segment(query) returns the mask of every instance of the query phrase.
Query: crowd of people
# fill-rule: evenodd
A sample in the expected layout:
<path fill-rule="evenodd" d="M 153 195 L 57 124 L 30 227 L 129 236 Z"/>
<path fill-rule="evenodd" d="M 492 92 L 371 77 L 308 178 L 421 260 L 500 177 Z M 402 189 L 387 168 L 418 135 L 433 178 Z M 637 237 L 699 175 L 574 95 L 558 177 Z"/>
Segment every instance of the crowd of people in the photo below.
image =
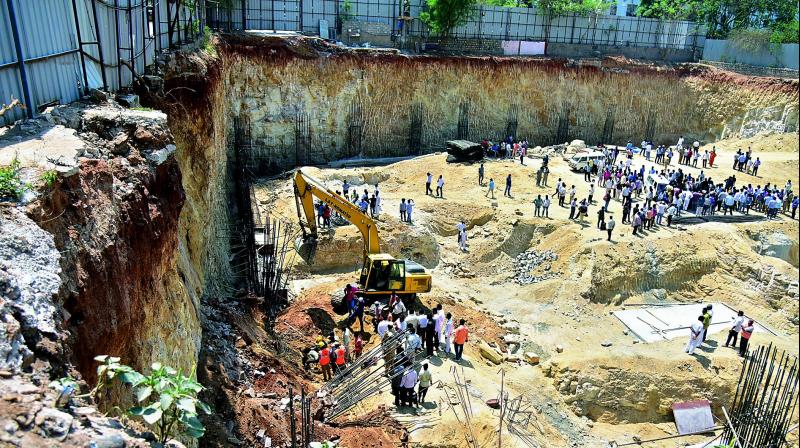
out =
<path fill-rule="evenodd" d="M 718 182 L 705 172 L 713 167 L 718 155 L 716 149 L 702 150 L 698 141 L 688 144 L 682 136 L 674 146 L 655 145 L 650 141 L 643 141 L 638 149 L 629 141 L 625 147 L 606 147 L 601 145 L 596 149 L 604 154 L 602 158 L 590 158 L 582 169 L 587 186 L 579 196 L 577 185 L 571 185 L 559 178 L 552 194 L 537 194 L 533 201 L 533 216 L 548 218 L 551 201 L 557 201 L 559 207 L 570 209 L 568 219 L 582 221 L 588 217 L 589 209 L 595 202 L 595 188 L 601 189 L 602 202 L 597 212 L 597 228 L 606 231 L 610 242 L 616 223 L 609 209 L 610 202 L 617 199 L 622 205 L 621 224 L 630 225 L 633 235 L 640 235 L 643 230 L 651 230 L 661 225 L 672 226 L 674 218 L 686 213 L 693 213 L 698 216 L 749 214 L 751 210 L 762 212 L 767 219 L 775 219 L 780 211 L 796 219 L 800 199 L 794 194 L 791 179 L 782 187 L 769 183 L 755 185 L 738 183 L 735 175 Z M 527 152 L 527 140 L 516 142 L 510 137 L 502 142 L 494 143 L 484 139 L 482 143 L 487 157 L 512 158 Z M 740 150 L 734 155 L 734 169 L 756 176 L 761 165 L 760 159 L 752 156 L 752 149 Z M 541 166 L 536 171 L 536 187 L 547 186 L 548 157 L 544 156 Z M 478 182 L 481 187 L 487 172 L 482 162 L 478 169 Z M 494 199 L 495 181 L 490 176 L 486 196 Z M 504 196 L 511 197 L 511 174 L 506 177 Z M 685 171 L 683 165 L 701 169 L 698 175 Z M 638 153 L 644 160 L 637 166 L 633 166 Z M 677 168 L 670 165 L 674 155 L 678 155 Z"/>
<path fill-rule="evenodd" d="M 308 369 L 317 364 L 325 382 L 337 375 L 346 374 L 346 368 L 353 363 L 374 364 L 378 359 L 363 359 L 365 340 L 364 318 L 366 314 L 372 319 L 372 333 L 381 340 L 381 346 L 396 335 L 402 335 L 402 340 L 392 353 L 387 349 L 381 349 L 386 375 L 390 377 L 396 406 L 418 406 L 424 402 L 427 390 L 432 385 L 432 375 L 425 360 L 432 357 L 451 358 L 457 362 L 463 359 L 464 345 L 469 341 L 469 331 L 464 319 L 456 320 L 451 313 L 445 312 L 441 303 L 430 311 L 410 310 L 400 296 L 392 294 L 387 304 L 377 300 L 368 307 L 359 287 L 347 284 L 344 293 L 344 301 L 349 312 L 340 336 L 334 330 L 328 335 L 317 336 L 314 346 L 305 350 L 304 367 Z M 357 321 L 359 325 L 359 332 L 352 331 Z"/>

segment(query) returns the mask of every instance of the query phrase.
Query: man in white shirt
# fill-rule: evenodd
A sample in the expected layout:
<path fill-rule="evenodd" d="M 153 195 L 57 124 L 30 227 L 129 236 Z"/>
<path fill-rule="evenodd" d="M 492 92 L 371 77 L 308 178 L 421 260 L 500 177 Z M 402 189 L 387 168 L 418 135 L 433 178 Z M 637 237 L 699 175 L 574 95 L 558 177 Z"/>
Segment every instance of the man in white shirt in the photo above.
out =
<path fill-rule="evenodd" d="M 398 317 L 404 317 L 405 314 L 407 310 L 402 300 L 403 299 L 398 299 L 394 305 L 392 312 L 393 316 Z"/>
<path fill-rule="evenodd" d="M 422 341 L 421 337 L 416 333 L 420 330 L 411 330 L 412 327 L 409 327 L 409 333 L 405 337 L 405 347 L 407 356 L 411 359 L 415 356 L 417 351 L 421 349 Z"/>
<path fill-rule="evenodd" d="M 389 321 L 383 316 L 377 326 L 377 332 L 379 336 L 383 339 L 387 334 L 391 325 Z"/>
<path fill-rule="evenodd" d="M 437 352 L 439 351 L 440 343 L 440 337 L 442 332 L 442 328 L 445 320 L 445 316 L 441 304 L 438 304 L 434 316 L 434 326 L 435 330 L 434 337 L 434 347 Z"/>
<path fill-rule="evenodd" d="M 432 175 L 429 171 L 427 174 L 426 181 L 426 195 L 430 195 L 434 192 L 433 191 L 431 187 L 432 181 Z"/>
<path fill-rule="evenodd" d="M 444 326 L 443 331 L 445 340 L 444 347 L 444 352 L 448 357 L 451 350 L 451 342 L 453 334 L 454 329 L 454 325 L 451 313 L 447 313 L 445 317 L 446 320 Z"/>
<path fill-rule="evenodd" d="M 403 374 L 403 378 L 400 385 L 401 391 L 401 403 L 405 406 L 412 406 L 416 404 L 416 395 L 414 392 L 418 378 L 418 374 L 409 361 L 406 365 L 407 371 Z"/>
<path fill-rule="evenodd" d="M 438 178 L 437 183 L 436 196 L 442 198 L 443 196 L 443 188 L 444 182 L 443 177 L 441 174 Z"/>
<path fill-rule="evenodd" d="M 690 338 L 688 343 L 685 348 L 685 352 L 691 355 L 693 354 L 695 350 L 702 342 L 703 335 L 704 331 L 703 320 L 703 316 L 699 316 L 697 321 L 692 324 L 690 328 Z"/>
<path fill-rule="evenodd" d="M 421 313 L 417 319 L 417 327 L 419 330 L 419 334 L 424 335 L 425 333 L 425 329 L 428 328 L 428 325 L 434 325 L 428 322 L 428 316 L 425 315 L 425 313 Z M 425 341 L 421 339 L 420 344 L 421 348 L 425 348 Z M 417 338 L 421 338 L 418 335 Z"/>
<path fill-rule="evenodd" d="M 419 317 L 417 311 L 414 311 L 409 313 L 405 320 L 406 325 L 409 326 L 413 326 L 415 329 L 418 325 L 418 321 Z"/>
<path fill-rule="evenodd" d="M 735 348 L 736 346 L 738 335 L 741 331 L 742 327 L 745 322 L 744 312 L 740 310 L 736 317 L 732 318 L 734 321 L 728 335 L 726 342 L 724 346 L 728 347 L 732 340 L 731 348 Z"/>

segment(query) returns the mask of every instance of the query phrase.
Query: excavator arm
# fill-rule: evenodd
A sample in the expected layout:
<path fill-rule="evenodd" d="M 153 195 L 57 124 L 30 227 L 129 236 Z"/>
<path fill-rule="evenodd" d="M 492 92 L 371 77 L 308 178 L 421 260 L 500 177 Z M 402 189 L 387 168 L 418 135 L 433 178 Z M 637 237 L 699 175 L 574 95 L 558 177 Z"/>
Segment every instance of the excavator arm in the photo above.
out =
<path fill-rule="evenodd" d="M 341 196 L 329 190 L 320 182 L 305 174 L 301 170 L 297 170 L 294 179 L 294 186 L 298 215 L 305 236 L 317 237 L 317 225 L 313 197 L 316 197 L 326 203 L 335 210 L 346 220 L 357 227 L 361 233 L 364 241 L 364 257 L 370 254 L 380 253 L 380 245 L 377 227 L 374 221 L 357 206 Z M 308 228 L 308 235 L 301 221 L 305 214 L 305 224 Z"/>

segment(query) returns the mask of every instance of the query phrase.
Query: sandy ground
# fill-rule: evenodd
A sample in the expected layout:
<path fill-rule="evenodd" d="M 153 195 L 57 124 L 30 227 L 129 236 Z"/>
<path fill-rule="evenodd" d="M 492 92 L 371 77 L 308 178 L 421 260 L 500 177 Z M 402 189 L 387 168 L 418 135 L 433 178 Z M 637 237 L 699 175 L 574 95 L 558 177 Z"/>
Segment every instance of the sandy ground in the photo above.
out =
<path fill-rule="evenodd" d="M 331 169 L 303 168 L 305 172 L 325 182 L 331 189 L 340 189 L 342 178 L 380 183 L 384 211 L 379 224 L 384 240 L 409 231 L 434 236 L 438 246 L 417 248 L 438 260 L 429 267 L 434 279 L 434 289 L 420 299 L 427 305 L 441 303 L 458 318 L 466 316 L 473 335 L 461 364 L 439 356 L 429 360 L 435 381 L 442 381 L 428 393 L 429 402 L 419 410 L 393 408 L 391 396 L 385 393 L 363 402 L 354 414 L 369 412 L 385 404 L 391 416 L 410 431 L 412 440 L 422 446 L 468 446 L 465 418 L 459 404 L 452 404 L 446 390 L 454 386 L 453 367 L 468 381 L 473 412 L 472 429 L 479 446 L 498 446 L 499 413 L 484 402 L 499 395 L 501 384 L 510 399 L 518 398 L 532 409 L 530 422 L 503 429 L 502 446 L 604 446 L 676 433 L 669 407 L 673 402 L 703 397 L 709 399 L 716 414 L 729 400 L 738 378 L 739 358 L 733 350 L 722 347 L 724 334 L 712 335 L 713 343 L 691 357 L 683 352 L 684 339 L 647 344 L 638 342 L 610 312 L 636 303 L 722 301 L 779 330 L 780 336 L 754 335 L 753 344 L 774 343 L 797 356 L 797 290 L 798 268 L 790 259 L 756 253 L 753 240 L 765 234 L 783 234 L 797 253 L 798 223 L 785 216 L 774 222 L 759 221 L 735 224 L 715 222 L 656 229 L 641 236 L 631 236 L 630 227 L 619 225 L 612 244 L 593 225 L 597 204 L 589 208 L 590 223 L 567 220 L 569 209 L 551 205 L 550 218 L 532 218 L 532 201 L 536 195 L 552 194 L 558 177 L 578 187 L 578 199 L 586 196 L 589 186 L 559 158 L 552 159 L 549 187 L 536 187 L 534 174 L 541 161 L 486 161 L 486 178 L 494 178 L 498 186 L 495 200 L 485 197 L 486 188 L 477 185 L 477 164 L 448 164 L 440 153 L 376 168 Z M 720 181 L 734 173 L 739 181 L 753 184 L 798 182 L 798 142 L 796 134 L 717 142 L 717 165 L 705 173 Z M 304 271 L 297 273 L 297 299 L 285 315 L 299 327 L 298 345 L 313 339 L 315 324 L 303 316 L 309 307 L 330 309 L 328 296 L 354 278 L 352 273 L 317 275 Z M 515 256 L 528 250 L 551 250 L 559 255 L 550 268 L 555 277 L 528 285 L 514 283 Z M 288 221 L 297 221 L 290 179 L 265 180 L 255 193 L 261 207 Z M 749 145 L 763 162 L 759 178 L 732 171 L 732 153 Z M 480 341 L 492 342 L 501 349 L 508 347 L 500 340 L 508 333 L 522 345 L 499 366 L 479 354 Z M 425 172 L 445 175 L 444 199 L 424 195 Z M 400 223 L 396 213 L 401 198 L 413 198 L 417 204 L 413 225 Z M 461 218 L 469 223 L 469 252 L 458 251 L 454 227 Z M 671 447 L 710 439 L 702 436 L 647 445 Z M 533 366 L 519 359 L 526 351 L 540 354 L 543 363 Z M 513 179 L 512 197 L 503 197 L 504 178 L 510 173 Z M 333 240 L 351 233 L 352 225 L 332 232 Z M 622 204 L 612 200 L 611 212 L 619 216 Z M 701 170 L 682 167 L 696 175 Z M 645 161 L 637 156 L 634 167 Z"/>

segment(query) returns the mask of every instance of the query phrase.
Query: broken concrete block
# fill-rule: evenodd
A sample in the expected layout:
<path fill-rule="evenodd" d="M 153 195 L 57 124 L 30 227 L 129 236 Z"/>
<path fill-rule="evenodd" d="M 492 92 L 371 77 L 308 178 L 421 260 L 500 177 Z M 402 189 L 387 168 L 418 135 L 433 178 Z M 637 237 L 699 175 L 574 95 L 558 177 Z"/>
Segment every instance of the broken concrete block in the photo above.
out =
<path fill-rule="evenodd" d="M 557 345 L 555 348 L 556 352 L 558 353 L 562 353 L 564 351 L 564 347 L 561 345 Z"/>
<path fill-rule="evenodd" d="M 533 365 L 540 363 L 540 357 L 538 354 L 531 352 L 526 352 L 525 351 L 524 356 L 525 361 Z"/>
<path fill-rule="evenodd" d="M 495 349 L 490 346 L 483 340 L 479 345 L 480 354 L 486 359 L 493 363 L 498 365 L 503 362 L 503 355 Z"/>

